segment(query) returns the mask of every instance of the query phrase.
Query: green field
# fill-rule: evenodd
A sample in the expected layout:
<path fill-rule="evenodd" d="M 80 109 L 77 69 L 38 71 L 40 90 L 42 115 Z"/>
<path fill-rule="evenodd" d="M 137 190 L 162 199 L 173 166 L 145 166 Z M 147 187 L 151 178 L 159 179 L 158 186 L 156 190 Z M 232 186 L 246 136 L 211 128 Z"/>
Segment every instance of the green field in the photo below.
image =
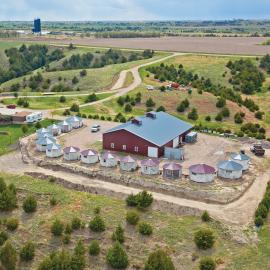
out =
<path fill-rule="evenodd" d="M 129 255 L 130 265 L 137 265 L 141 270 L 149 253 L 159 247 L 166 249 L 172 258 L 177 269 L 193 270 L 198 268 L 198 262 L 200 257 L 207 255 L 213 256 L 219 264 L 220 269 L 233 270 L 254 270 L 267 269 L 270 265 L 268 256 L 270 249 L 270 226 L 268 222 L 259 233 L 260 242 L 250 244 L 238 244 L 230 238 L 229 232 L 216 222 L 204 223 L 198 218 L 190 216 L 177 216 L 167 213 L 149 210 L 140 212 L 140 218 L 152 224 L 154 228 L 153 236 L 141 237 L 136 229 L 125 223 L 126 208 L 124 201 L 102 196 L 68 190 L 56 184 L 23 176 L 3 175 L 7 183 L 12 183 L 17 186 L 19 199 L 18 208 L 11 213 L 1 213 L 2 219 L 10 216 L 19 218 L 19 228 L 14 232 L 9 234 L 12 243 L 19 249 L 26 241 L 31 240 L 36 244 L 36 257 L 32 263 L 20 263 L 20 269 L 36 269 L 39 261 L 51 252 L 62 249 L 72 249 L 77 239 L 83 239 L 86 246 L 94 239 L 98 239 L 101 246 L 101 253 L 96 259 L 87 255 L 87 269 L 104 269 L 106 252 L 112 244 L 111 235 L 115 227 L 120 224 L 124 227 L 126 239 L 124 247 Z M 71 234 L 71 244 L 63 245 L 60 237 L 53 237 L 50 231 L 51 223 L 57 218 L 66 224 L 75 216 L 80 217 L 87 225 L 93 216 L 93 211 L 96 206 L 101 207 L 101 216 L 105 219 L 106 229 L 104 233 L 89 233 L 89 228 L 84 228 Z M 214 248 L 208 251 L 201 251 L 196 248 L 193 241 L 193 234 L 202 227 L 208 227 L 213 230 L 217 240 Z M 25 214 L 21 209 L 22 200 L 27 194 L 31 194 L 37 198 L 38 202 L 37 212 L 32 214 Z M 53 195 L 58 202 L 56 206 L 50 206 L 49 201 Z M 250 234 L 250 228 L 245 234 Z M 1 224 L 3 231 L 5 227 Z"/>
<path fill-rule="evenodd" d="M 16 149 L 19 138 L 24 137 L 22 136 L 28 135 L 33 133 L 37 130 L 34 126 L 30 126 L 28 127 L 28 131 L 25 133 L 23 133 L 21 124 L 10 124 L 6 125 L 0 125 L 0 132 L 7 132 L 7 135 L 0 134 L 0 156 L 14 149 Z M 43 127 L 46 127 L 55 121 L 46 119 L 40 122 Z"/>

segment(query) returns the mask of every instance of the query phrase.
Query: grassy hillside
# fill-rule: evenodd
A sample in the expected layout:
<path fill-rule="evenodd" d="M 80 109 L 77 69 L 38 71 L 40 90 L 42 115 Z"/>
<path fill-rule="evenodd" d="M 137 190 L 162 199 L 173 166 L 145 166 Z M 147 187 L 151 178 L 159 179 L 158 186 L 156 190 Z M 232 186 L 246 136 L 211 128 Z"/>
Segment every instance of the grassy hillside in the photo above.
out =
<path fill-rule="evenodd" d="M 11 213 L 1 213 L 1 218 L 16 217 L 19 221 L 19 228 L 13 232 L 8 232 L 11 241 L 18 251 L 23 244 L 30 240 L 36 244 L 36 255 L 33 262 L 25 263 L 19 262 L 19 269 L 36 269 L 40 261 L 51 252 L 62 249 L 72 250 L 77 240 L 82 239 L 87 249 L 91 240 L 95 239 L 99 241 L 102 253 L 95 258 L 86 254 L 87 269 L 105 269 L 105 260 L 106 252 L 112 244 L 111 235 L 118 224 L 122 225 L 125 231 L 125 241 L 123 245 L 129 257 L 130 263 L 130 268 L 142 269 L 148 254 L 158 247 L 167 250 L 174 262 L 176 269 L 182 269 L 189 270 L 198 269 L 199 258 L 206 255 L 213 256 L 219 265 L 220 269 L 235 270 L 258 270 L 270 267 L 268 256 L 270 243 L 269 222 L 259 232 L 260 241 L 252 244 L 238 244 L 230 238 L 227 230 L 215 222 L 204 223 L 198 218 L 190 216 L 177 216 L 167 213 L 150 210 L 139 212 L 141 220 L 148 221 L 154 228 L 153 236 L 140 236 L 137 229 L 125 223 L 125 216 L 128 209 L 123 201 L 103 196 L 69 190 L 51 182 L 46 182 L 25 176 L 5 175 L 1 174 L 8 184 L 13 183 L 18 187 L 18 208 Z M 51 224 L 57 218 L 65 224 L 69 223 L 73 217 L 80 217 L 86 225 L 94 216 L 93 212 L 96 207 L 101 207 L 101 216 L 105 220 L 106 228 L 105 232 L 99 233 L 90 232 L 87 227 L 74 231 L 71 235 L 71 243 L 63 244 L 61 238 L 53 236 L 50 231 Z M 193 240 L 194 232 L 203 227 L 207 227 L 214 231 L 216 239 L 216 244 L 211 250 L 201 251 L 196 248 Z M 22 209 L 22 201 L 29 194 L 33 195 L 38 201 L 37 211 L 32 214 L 25 214 Z M 57 206 L 51 206 L 49 202 L 52 197 L 56 198 Z M 2 230 L 6 230 L 4 225 L 0 225 Z M 251 230 L 246 230 L 247 236 Z"/>

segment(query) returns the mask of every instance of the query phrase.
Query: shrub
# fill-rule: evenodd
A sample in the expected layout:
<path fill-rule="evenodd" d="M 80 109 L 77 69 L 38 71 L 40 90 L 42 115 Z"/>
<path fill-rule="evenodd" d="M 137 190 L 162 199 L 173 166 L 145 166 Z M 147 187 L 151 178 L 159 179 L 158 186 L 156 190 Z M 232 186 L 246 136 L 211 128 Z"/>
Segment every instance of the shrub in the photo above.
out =
<path fill-rule="evenodd" d="M 201 259 L 200 262 L 200 270 L 214 270 L 216 268 L 216 264 L 214 260 L 210 257 L 205 257 Z"/>
<path fill-rule="evenodd" d="M 0 195 L 0 210 L 4 211 L 8 211 L 12 210 L 17 207 L 17 202 L 16 193 L 14 193 L 14 191 L 7 188 L 1 192 Z"/>
<path fill-rule="evenodd" d="M 35 255 L 35 245 L 31 242 L 29 242 L 25 244 L 22 248 L 20 252 L 20 257 L 22 261 L 29 261 L 33 260 L 33 259 Z"/>
<path fill-rule="evenodd" d="M 209 115 L 205 117 L 205 120 L 209 122 L 211 121 L 211 115 L 210 117 Z"/>
<path fill-rule="evenodd" d="M 268 211 L 266 206 L 262 204 L 259 204 L 259 205 L 255 213 L 255 217 L 261 216 L 262 218 L 266 218 L 268 214 Z"/>
<path fill-rule="evenodd" d="M 85 69 L 80 71 L 80 76 L 83 77 L 87 75 L 87 71 Z"/>
<path fill-rule="evenodd" d="M 138 228 L 139 232 L 143 235 L 147 235 L 148 236 L 152 234 L 153 233 L 153 229 L 151 225 L 145 222 L 140 222 L 138 226 Z"/>
<path fill-rule="evenodd" d="M 10 231 L 14 231 L 18 228 L 19 222 L 17 218 L 9 218 L 8 220 L 7 218 L 6 225 L 7 229 Z"/>
<path fill-rule="evenodd" d="M 89 226 L 89 227 L 92 231 L 96 232 L 100 232 L 105 231 L 105 224 L 103 219 L 98 215 L 97 215 L 90 221 Z"/>
<path fill-rule="evenodd" d="M 198 118 L 198 114 L 196 108 L 193 108 L 189 114 L 188 115 L 188 119 L 190 119 L 196 121 Z"/>
<path fill-rule="evenodd" d="M 131 112 L 132 111 L 132 107 L 129 103 L 127 104 L 126 104 L 124 108 L 125 112 Z"/>
<path fill-rule="evenodd" d="M 101 208 L 102 207 L 98 206 L 94 208 L 94 214 L 96 214 L 96 215 L 101 213 Z"/>
<path fill-rule="evenodd" d="M 255 116 L 256 118 L 261 120 L 263 118 L 264 112 L 258 111 L 255 113 Z"/>
<path fill-rule="evenodd" d="M 82 225 L 81 219 L 77 217 L 73 217 L 71 221 L 71 226 L 72 230 L 77 230 L 81 228 L 81 223 Z"/>
<path fill-rule="evenodd" d="M 95 256 L 99 255 L 100 251 L 100 247 L 98 241 L 94 240 L 90 243 L 88 250 L 89 255 L 94 256 Z"/>
<path fill-rule="evenodd" d="M 222 121 L 223 117 L 224 116 L 220 113 L 218 113 L 215 118 L 216 121 Z"/>
<path fill-rule="evenodd" d="M 50 204 L 51 206 L 55 206 L 57 204 L 57 200 L 53 195 L 50 199 Z"/>
<path fill-rule="evenodd" d="M 201 229 L 195 233 L 194 239 L 196 246 L 200 249 L 207 249 L 211 248 L 214 244 L 215 240 L 215 238 L 212 231 L 208 229 Z"/>
<path fill-rule="evenodd" d="M 72 229 L 71 225 L 69 224 L 67 224 L 65 228 L 65 234 L 71 234 L 73 230 Z"/>
<path fill-rule="evenodd" d="M 8 239 L 8 235 L 5 231 L 1 231 L 0 234 L 0 246 L 2 246 Z"/>
<path fill-rule="evenodd" d="M 79 240 L 76 245 L 74 249 L 74 251 L 72 255 L 71 262 L 71 269 L 74 270 L 82 270 L 84 269 L 86 264 L 85 257 L 85 248 L 82 240 Z"/>
<path fill-rule="evenodd" d="M 8 240 L 2 248 L 0 254 L 0 260 L 3 267 L 7 270 L 14 270 L 16 269 L 17 255 L 17 254 L 16 250 Z"/>
<path fill-rule="evenodd" d="M 163 250 L 158 250 L 150 254 L 145 265 L 144 270 L 173 270 L 177 269 L 175 268 L 171 259 Z"/>
<path fill-rule="evenodd" d="M 151 99 L 153 98 L 149 98 L 146 102 L 146 106 L 149 108 L 150 108 L 155 106 L 155 102 Z"/>
<path fill-rule="evenodd" d="M 226 100 L 223 98 L 219 98 L 216 104 L 216 107 L 221 108 L 223 108 L 226 104 Z"/>
<path fill-rule="evenodd" d="M 119 242 L 116 242 L 108 251 L 106 256 L 106 260 L 109 265 L 115 269 L 126 269 L 128 265 L 128 257 L 125 251 L 122 247 Z"/>
<path fill-rule="evenodd" d="M 156 111 L 158 112 L 162 111 L 163 112 L 167 111 L 166 110 L 164 106 L 159 106 L 161 107 L 158 107 Z"/>
<path fill-rule="evenodd" d="M 37 202 L 35 198 L 31 195 L 28 195 L 23 202 L 23 208 L 26 213 L 31 213 L 36 211 L 37 206 Z"/>
<path fill-rule="evenodd" d="M 137 199 L 136 195 L 132 194 L 131 194 L 126 198 L 126 202 L 127 206 L 129 206 L 133 207 L 138 205 Z"/>
<path fill-rule="evenodd" d="M 40 129 L 41 127 L 41 123 L 39 122 L 38 121 L 35 125 L 36 130 L 37 129 Z"/>
<path fill-rule="evenodd" d="M 134 225 L 136 225 L 137 224 L 139 220 L 139 216 L 137 212 L 135 211 L 128 211 L 126 215 L 126 220 L 129 224 Z"/>
<path fill-rule="evenodd" d="M 206 211 L 204 211 L 201 217 L 202 221 L 207 222 L 208 222 L 212 219 L 211 218 L 208 212 Z"/>
<path fill-rule="evenodd" d="M 124 234 L 124 230 L 121 225 L 118 225 L 112 235 L 112 240 L 114 241 L 118 241 L 119 243 L 123 243 L 125 239 Z"/>
<path fill-rule="evenodd" d="M 74 102 L 70 108 L 70 111 L 75 112 L 79 112 L 80 109 L 78 104 L 75 103 Z"/>
<path fill-rule="evenodd" d="M 153 198 L 152 194 L 147 192 L 148 191 L 143 191 L 141 192 L 136 195 L 137 205 L 140 208 L 145 208 L 149 207 L 152 203 L 153 202 Z"/>
<path fill-rule="evenodd" d="M 23 125 L 22 128 L 21 128 L 23 133 L 27 133 L 28 132 L 28 128 L 27 125 Z"/>
<path fill-rule="evenodd" d="M 64 96 L 60 96 L 59 101 L 59 102 L 64 103 L 66 102 L 66 97 Z"/>
<path fill-rule="evenodd" d="M 264 221 L 262 217 L 261 216 L 257 216 L 256 218 L 255 216 L 255 221 L 254 222 L 257 227 L 259 227 L 263 225 L 264 223 Z"/>
<path fill-rule="evenodd" d="M 221 112 L 221 113 L 223 116 L 224 117 L 229 117 L 230 116 L 230 112 L 228 108 L 226 107 L 224 107 Z"/>
<path fill-rule="evenodd" d="M 77 84 L 79 81 L 77 77 L 75 75 L 72 80 L 73 85 L 74 84 Z"/>
<path fill-rule="evenodd" d="M 56 219 L 53 223 L 51 227 L 51 231 L 54 236 L 61 236 L 64 230 L 64 225 L 60 220 Z"/>
<path fill-rule="evenodd" d="M 63 244 L 65 244 L 66 245 L 70 243 L 70 238 L 71 240 L 70 234 L 65 234 L 62 239 Z"/>

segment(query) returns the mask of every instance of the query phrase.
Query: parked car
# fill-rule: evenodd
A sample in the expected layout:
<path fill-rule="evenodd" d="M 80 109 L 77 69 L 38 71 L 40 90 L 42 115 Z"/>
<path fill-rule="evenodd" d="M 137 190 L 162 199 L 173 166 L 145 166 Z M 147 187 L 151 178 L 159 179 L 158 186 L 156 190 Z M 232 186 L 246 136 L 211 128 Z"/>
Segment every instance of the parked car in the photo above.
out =
<path fill-rule="evenodd" d="M 254 144 L 251 148 L 250 150 L 257 156 L 264 156 L 265 152 L 265 150 L 262 146 L 261 144 Z"/>
<path fill-rule="evenodd" d="M 91 127 L 91 132 L 98 132 L 100 129 L 100 125 L 96 124 Z"/>
<path fill-rule="evenodd" d="M 15 104 L 12 104 L 5 106 L 9 109 L 15 109 L 16 107 L 16 105 Z"/>

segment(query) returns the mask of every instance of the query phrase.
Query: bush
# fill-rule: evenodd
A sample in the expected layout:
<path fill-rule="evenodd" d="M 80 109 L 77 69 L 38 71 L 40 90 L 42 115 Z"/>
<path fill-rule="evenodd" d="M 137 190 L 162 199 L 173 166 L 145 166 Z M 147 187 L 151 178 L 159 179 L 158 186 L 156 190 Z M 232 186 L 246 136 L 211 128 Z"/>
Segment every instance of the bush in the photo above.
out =
<path fill-rule="evenodd" d="M 211 115 L 210 117 L 209 115 L 205 117 L 205 120 L 209 122 L 211 121 Z"/>
<path fill-rule="evenodd" d="M 136 195 L 137 205 L 140 208 L 145 208 L 149 207 L 152 203 L 153 202 L 153 198 L 152 194 L 147 192 L 148 191 L 143 191 L 141 192 Z"/>
<path fill-rule="evenodd" d="M 214 270 L 216 268 L 216 264 L 214 260 L 210 257 L 205 257 L 201 259 L 200 262 L 200 270 Z"/>
<path fill-rule="evenodd" d="M 17 207 L 17 202 L 16 193 L 13 192 L 15 191 L 8 189 L 10 188 L 5 188 L 0 194 L 0 210 L 5 211 L 10 211 Z"/>
<path fill-rule="evenodd" d="M 261 216 L 257 216 L 256 218 L 255 216 L 255 221 L 254 222 L 257 227 L 263 226 L 264 222 L 263 218 Z"/>
<path fill-rule="evenodd" d="M 137 224 L 139 221 L 139 216 L 137 212 L 135 211 L 128 211 L 126 215 L 126 220 L 129 224 L 133 225 L 137 225 Z"/>
<path fill-rule="evenodd" d="M 255 217 L 261 216 L 262 218 L 266 218 L 268 214 L 268 210 L 266 206 L 262 204 L 259 204 L 259 205 L 255 213 Z"/>
<path fill-rule="evenodd" d="M 166 111 L 166 110 L 164 106 L 159 106 L 161 107 L 158 107 L 156 111 L 158 112 L 162 112 L 160 111 L 164 112 Z"/>
<path fill-rule="evenodd" d="M 94 208 L 94 214 L 96 214 L 96 215 L 101 213 L 101 208 L 102 207 L 98 206 Z"/>
<path fill-rule="evenodd" d="M 124 108 L 125 112 L 131 112 L 132 110 L 132 106 L 128 103 L 127 103 Z"/>
<path fill-rule="evenodd" d="M 152 234 L 153 233 L 153 229 L 151 225 L 145 222 L 140 222 L 138 226 L 138 228 L 139 232 L 143 235 L 147 235 L 148 236 Z"/>
<path fill-rule="evenodd" d="M 74 84 L 77 84 L 79 81 L 77 77 L 75 75 L 72 80 L 73 85 Z"/>
<path fill-rule="evenodd" d="M 59 102 L 64 103 L 66 102 L 66 97 L 64 96 L 60 96 L 59 101 Z"/>
<path fill-rule="evenodd" d="M 94 240 L 90 243 L 88 250 L 89 255 L 94 256 L 95 256 L 99 255 L 100 251 L 100 247 L 98 241 Z"/>
<path fill-rule="evenodd" d="M 8 220 L 7 218 L 6 225 L 7 229 L 10 231 L 14 231 L 18 228 L 19 222 L 17 218 L 9 218 Z"/>
<path fill-rule="evenodd" d="M 101 232 L 105 231 L 105 224 L 103 219 L 98 215 L 97 215 L 90 221 L 89 226 L 89 227 L 92 231 L 97 232 Z"/>
<path fill-rule="evenodd" d="M 204 211 L 201 217 L 202 221 L 207 222 L 208 222 L 212 219 L 211 218 L 208 212 L 206 211 Z"/>
<path fill-rule="evenodd" d="M 53 195 L 50 199 L 50 204 L 51 206 L 55 206 L 57 204 L 57 200 Z"/>
<path fill-rule="evenodd" d="M 36 211 L 37 206 L 37 202 L 35 198 L 31 195 L 28 195 L 24 201 L 23 204 L 23 208 L 26 213 L 31 213 Z"/>
<path fill-rule="evenodd" d="M 188 112 L 188 119 L 190 119 L 196 121 L 198 118 L 198 114 L 196 108 L 193 108 L 189 114 Z"/>
<path fill-rule="evenodd" d="M 78 104 L 75 103 L 74 102 L 70 108 L 70 111 L 75 112 L 79 112 L 80 109 Z"/>
<path fill-rule="evenodd" d="M 4 268 L 4 269 L 9 270 L 16 270 L 17 254 L 16 250 L 8 240 L 2 248 L 0 254 L 0 259 L 1 263 Z"/>
<path fill-rule="evenodd" d="M 222 121 L 223 119 L 223 115 L 220 113 L 218 113 L 215 118 L 216 121 Z"/>
<path fill-rule="evenodd" d="M 71 269 L 74 270 L 82 270 L 84 269 L 86 264 L 85 257 L 85 251 L 86 251 L 82 240 L 79 240 L 76 245 L 74 249 L 74 251 L 71 260 Z"/>
<path fill-rule="evenodd" d="M 149 255 L 148 259 L 145 265 L 144 270 L 174 270 L 177 268 L 175 268 L 171 259 L 163 250 L 157 250 Z"/>
<path fill-rule="evenodd" d="M 64 230 L 64 225 L 60 220 L 56 219 L 53 223 L 51 227 L 51 231 L 54 236 L 61 236 Z"/>
<path fill-rule="evenodd" d="M 71 234 L 73 230 L 72 229 L 71 225 L 69 224 L 67 224 L 65 228 L 65 234 Z"/>
<path fill-rule="evenodd" d="M 5 231 L 1 231 L 0 234 L 0 246 L 2 246 L 8 239 L 8 235 Z"/>
<path fill-rule="evenodd" d="M 35 255 L 35 245 L 31 242 L 29 242 L 25 244 L 22 248 L 20 252 L 20 257 L 22 261 L 29 261 L 33 260 L 33 259 Z"/>
<path fill-rule="evenodd" d="M 155 106 L 155 102 L 151 99 L 153 98 L 149 98 L 146 102 L 146 106 L 149 108 L 151 108 Z"/>
<path fill-rule="evenodd" d="M 226 100 L 223 98 L 219 98 L 216 104 L 216 107 L 221 108 L 223 108 L 226 104 Z"/>
<path fill-rule="evenodd" d="M 126 198 L 126 202 L 127 206 L 133 207 L 138 205 L 137 198 L 137 196 L 133 194 L 131 194 Z"/>
<path fill-rule="evenodd" d="M 70 234 L 65 234 L 62 239 L 63 244 L 65 244 L 65 245 L 69 244 L 71 239 Z"/>
<path fill-rule="evenodd" d="M 122 247 L 119 242 L 116 242 L 108 251 L 107 253 L 106 260 L 109 265 L 115 269 L 126 269 L 128 265 L 128 257 L 125 251 Z"/>
<path fill-rule="evenodd" d="M 81 228 L 81 226 L 82 222 L 80 218 L 76 217 L 73 217 L 71 221 L 71 226 L 72 230 L 77 230 Z"/>
<path fill-rule="evenodd" d="M 42 127 L 40 122 L 37 122 L 35 125 L 36 130 L 37 129 L 40 129 Z"/>
<path fill-rule="evenodd" d="M 118 241 L 119 243 L 123 243 L 125 239 L 124 234 L 124 230 L 121 225 L 118 225 L 112 235 L 112 240 L 114 241 Z"/>
<path fill-rule="evenodd" d="M 258 111 L 255 113 L 255 116 L 256 118 L 261 120 L 263 118 L 264 112 Z"/>
<path fill-rule="evenodd" d="M 23 125 L 21 129 L 22 129 L 22 131 L 24 134 L 28 132 L 28 128 L 27 125 Z"/>
<path fill-rule="evenodd" d="M 221 113 L 223 116 L 224 117 L 229 117 L 230 116 L 230 112 L 228 108 L 226 107 L 224 107 L 221 112 Z"/>
<path fill-rule="evenodd" d="M 196 246 L 200 249 L 207 249 L 211 248 L 214 244 L 215 240 L 215 238 L 212 231 L 208 229 L 201 229 L 195 233 L 194 239 Z"/>
<path fill-rule="evenodd" d="M 87 75 L 87 71 L 85 69 L 80 71 L 80 76 L 83 77 Z"/>

